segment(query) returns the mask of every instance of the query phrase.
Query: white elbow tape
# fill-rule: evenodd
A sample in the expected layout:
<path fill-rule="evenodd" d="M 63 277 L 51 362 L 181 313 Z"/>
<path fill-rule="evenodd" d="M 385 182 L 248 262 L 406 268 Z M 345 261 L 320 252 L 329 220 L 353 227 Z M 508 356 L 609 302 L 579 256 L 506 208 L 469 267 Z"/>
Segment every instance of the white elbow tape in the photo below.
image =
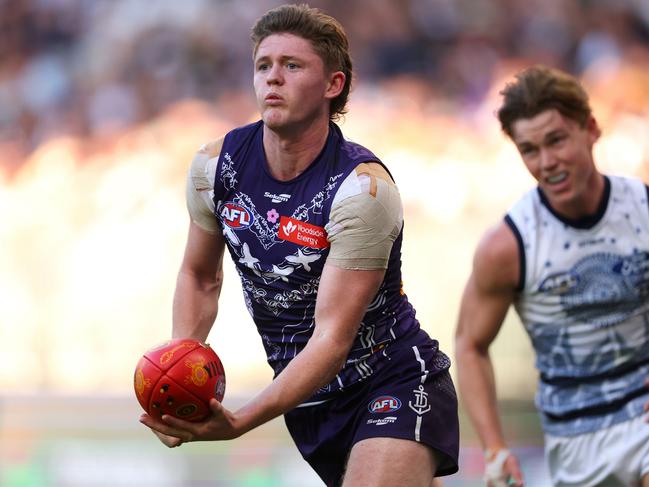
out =
<path fill-rule="evenodd" d="M 484 477 L 485 482 L 491 487 L 507 487 L 511 485 L 509 481 L 509 475 L 505 473 L 503 468 L 506 460 L 512 453 L 507 449 L 499 449 L 490 461 L 486 460 L 494 454 L 488 450 L 485 453 L 485 457 L 486 463 Z"/>

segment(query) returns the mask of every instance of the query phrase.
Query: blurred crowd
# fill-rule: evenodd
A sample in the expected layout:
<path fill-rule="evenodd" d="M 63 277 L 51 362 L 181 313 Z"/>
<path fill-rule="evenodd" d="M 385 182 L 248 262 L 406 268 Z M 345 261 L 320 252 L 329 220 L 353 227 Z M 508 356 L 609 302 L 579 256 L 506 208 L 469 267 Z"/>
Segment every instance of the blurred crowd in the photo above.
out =
<path fill-rule="evenodd" d="M 204 100 L 223 112 L 219 115 L 234 119 L 254 112 L 251 96 L 250 27 L 263 12 L 283 2 L 276 0 L 241 2 L 229 0 L 0 0 L 0 152 L 4 155 L 0 163 L 7 170 L 17 166 L 40 142 L 59 134 L 94 136 L 154 118 L 172 103 L 188 98 Z M 432 99 L 451 107 L 478 105 L 494 82 L 499 63 L 507 59 L 541 62 L 579 74 L 605 60 L 608 67 L 625 62 L 649 69 L 649 1 L 643 0 L 366 0 L 360 1 L 314 0 L 309 3 L 340 19 L 349 34 L 357 79 L 365 84 L 408 75 L 422 80 Z"/>

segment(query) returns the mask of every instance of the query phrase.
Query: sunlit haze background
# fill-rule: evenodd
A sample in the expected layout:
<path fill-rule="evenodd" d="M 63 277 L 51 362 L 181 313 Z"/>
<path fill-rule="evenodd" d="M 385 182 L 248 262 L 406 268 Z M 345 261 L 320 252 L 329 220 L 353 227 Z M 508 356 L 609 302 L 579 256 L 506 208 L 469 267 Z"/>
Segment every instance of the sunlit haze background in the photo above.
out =
<path fill-rule="evenodd" d="M 133 369 L 142 352 L 170 336 L 172 295 L 188 226 L 183 183 L 192 154 L 204 143 L 257 118 L 251 83 L 250 26 L 278 1 L 188 0 L 0 0 L 0 487 L 139 486 L 298 486 L 321 485 L 291 445 L 281 418 L 233 442 L 192 444 L 168 451 L 136 420 L 141 412 L 132 391 Z M 356 75 L 347 117 L 340 123 L 346 136 L 369 147 L 389 166 L 401 190 L 406 220 L 403 259 L 404 286 L 422 325 L 451 356 L 458 306 L 477 240 L 532 183 L 514 148 L 501 133 L 494 113 L 500 102 L 498 92 L 517 70 L 539 62 L 564 69 L 582 78 L 604 133 L 595 150 L 600 170 L 649 179 L 649 3 L 645 0 L 385 0 L 359 1 L 317 0 L 310 3 L 339 18 L 349 34 Z M 507 432 L 525 467 L 530 487 L 547 485 L 538 421 L 532 403 L 536 380 L 531 347 L 516 317 L 510 315 L 492 350 Z M 272 377 L 231 263 L 227 260 L 218 318 L 208 340 L 224 362 L 227 376 L 226 407 L 235 408 L 270 382 Z M 449 486 L 480 485 L 482 457 L 474 432 L 462 413 L 462 471 L 446 480 Z"/>

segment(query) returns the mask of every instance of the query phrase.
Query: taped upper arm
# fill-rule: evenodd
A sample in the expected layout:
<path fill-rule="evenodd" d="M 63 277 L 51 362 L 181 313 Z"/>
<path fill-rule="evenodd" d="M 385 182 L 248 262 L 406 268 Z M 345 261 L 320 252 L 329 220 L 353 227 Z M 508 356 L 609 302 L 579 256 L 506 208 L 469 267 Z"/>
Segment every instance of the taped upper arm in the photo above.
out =
<path fill-rule="evenodd" d="M 364 163 L 357 166 L 341 185 L 333 200 L 329 221 L 326 227 L 331 248 L 326 262 L 345 269 L 362 269 L 367 270 L 386 269 L 393 243 L 400 233 L 403 221 L 403 214 L 400 196 L 396 186 L 383 166 L 377 163 Z"/>
<path fill-rule="evenodd" d="M 186 201 L 191 220 L 202 229 L 210 233 L 216 233 L 219 229 L 214 213 L 214 204 L 213 199 L 216 168 L 224 139 L 220 139 L 216 141 L 202 146 L 193 159 L 187 175 L 186 192 Z"/>

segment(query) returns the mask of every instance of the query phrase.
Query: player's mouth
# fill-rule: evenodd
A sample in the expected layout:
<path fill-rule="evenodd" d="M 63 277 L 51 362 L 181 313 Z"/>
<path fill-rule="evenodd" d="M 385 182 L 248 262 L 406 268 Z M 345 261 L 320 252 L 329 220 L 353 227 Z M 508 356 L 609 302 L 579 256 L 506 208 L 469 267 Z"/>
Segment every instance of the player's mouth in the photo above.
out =
<path fill-rule="evenodd" d="M 568 173 L 567 171 L 563 171 L 561 172 L 545 178 L 546 183 L 550 184 L 551 185 L 556 185 L 561 183 L 568 179 Z"/>
<path fill-rule="evenodd" d="M 553 193 L 561 193 L 570 189 L 570 184 L 569 173 L 566 171 L 562 171 L 545 177 L 544 180 L 545 184 L 544 185 L 547 189 Z"/>
<path fill-rule="evenodd" d="M 264 99 L 267 105 L 278 105 L 282 103 L 284 101 L 282 97 L 276 94 L 272 93 L 271 93 L 267 95 L 266 95 L 265 99 Z"/>

